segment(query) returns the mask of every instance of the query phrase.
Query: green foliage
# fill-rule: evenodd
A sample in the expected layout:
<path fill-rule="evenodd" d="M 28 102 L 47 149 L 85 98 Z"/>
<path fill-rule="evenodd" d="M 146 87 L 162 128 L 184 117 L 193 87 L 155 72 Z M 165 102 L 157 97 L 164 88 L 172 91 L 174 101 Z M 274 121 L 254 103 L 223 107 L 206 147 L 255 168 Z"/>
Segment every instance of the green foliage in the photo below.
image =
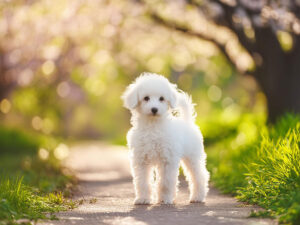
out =
<path fill-rule="evenodd" d="M 39 143 L 36 139 L 33 138 L 28 135 L 26 135 L 22 132 L 18 131 L 14 129 L 10 129 L 0 126 L 0 144 L 1 148 L 0 150 L 0 154 L 7 153 L 18 153 L 22 152 L 33 153 L 38 149 Z"/>
<path fill-rule="evenodd" d="M 291 222 L 295 224 L 300 221 L 300 151 L 299 147 L 300 139 L 300 126 L 299 117 L 297 117 L 298 121 L 294 126 L 291 122 L 289 130 L 285 125 L 287 120 L 283 119 L 270 131 L 264 131 L 255 156 L 256 160 L 248 166 L 246 175 L 248 183 L 245 187 L 241 188 L 238 193 L 238 198 L 244 200 L 269 208 L 281 216 L 280 221 L 283 222 Z"/>
<path fill-rule="evenodd" d="M 70 180 L 71 178 L 63 174 L 61 170 L 60 161 L 54 156 L 54 149 L 58 146 L 59 141 L 49 136 L 44 136 L 26 132 L 26 133 L 17 129 L 8 128 L 0 126 L 0 144 L 1 148 L 0 155 L 0 170 L 10 177 L 16 176 L 16 175 L 24 177 L 24 182 L 29 185 L 33 185 L 44 192 L 50 192 L 58 189 L 62 189 Z M 39 155 L 39 149 L 42 148 L 47 149 L 49 156 L 45 159 L 41 159 Z"/>
<path fill-rule="evenodd" d="M 245 184 L 244 173 L 246 173 L 246 169 L 244 165 L 247 165 L 252 158 L 251 155 L 254 153 L 252 144 L 257 140 L 258 131 L 266 119 L 263 115 L 256 115 L 244 113 L 239 115 L 234 120 L 223 119 L 221 115 L 214 115 L 213 120 L 209 120 L 200 124 L 200 126 L 204 136 L 204 140 L 208 155 L 208 162 L 207 164 L 208 168 L 212 173 L 212 178 L 217 186 L 222 189 L 224 193 L 235 193 L 237 189 Z M 234 173 L 231 171 L 237 171 Z"/>
<path fill-rule="evenodd" d="M 0 224 L 13 224 L 19 219 L 23 218 L 31 220 L 35 220 L 41 218 L 46 218 L 45 213 L 51 213 L 66 209 L 69 207 L 73 207 L 73 203 L 64 199 L 63 196 L 69 194 L 68 186 L 73 178 L 64 174 L 60 165 L 59 160 L 54 157 L 53 150 L 58 143 L 55 139 L 45 136 L 29 134 L 16 129 L 11 129 L 0 127 L 0 142 L 1 149 L 0 156 Z M 41 159 L 39 154 L 40 148 L 45 148 L 49 149 L 49 155 L 47 159 Z M 59 190 L 64 189 L 63 195 Z"/>
<path fill-rule="evenodd" d="M 68 208 L 73 206 L 73 204 L 69 202 L 66 202 L 61 193 L 56 194 L 52 193 L 44 195 L 30 187 L 25 185 L 22 178 L 13 179 L 7 178 L 0 178 L 0 219 L 5 223 L 12 222 L 19 219 L 23 219 L 36 220 L 41 218 L 43 219 L 48 218 L 44 213 L 52 213 L 57 212 L 61 210 L 65 210 Z"/>
<path fill-rule="evenodd" d="M 236 148 L 228 143 L 232 143 L 232 138 L 225 139 L 213 147 L 208 151 L 209 157 L 208 157 L 210 168 L 212 172 L 212 179 L 217 186 L 227 193 L 232 193 L 236 195 L 238 199 L 254 204 L 257 204 L 268 210 L 263 212 L 255 213 L 252 215 L 269 216 L 279 216 L 280 223 L 291 224 L 299 224 L 300 220 L 300 152 L 299 148 L 300 138 L 300 116 L 288 114 L 271 127 L 260 125 L 260 135 L 246 145 L 242 145 Z M 226 146 L 226 151 L 222 151 L 221 145 Z"/>

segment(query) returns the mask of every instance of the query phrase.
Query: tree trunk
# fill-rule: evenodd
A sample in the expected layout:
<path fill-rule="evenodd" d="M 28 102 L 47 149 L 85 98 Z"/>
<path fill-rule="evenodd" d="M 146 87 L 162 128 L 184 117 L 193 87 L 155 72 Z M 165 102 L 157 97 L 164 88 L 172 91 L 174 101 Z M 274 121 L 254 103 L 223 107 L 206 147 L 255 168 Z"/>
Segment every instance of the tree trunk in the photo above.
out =
<path fill-rule="evenodd" d="M 277 81 L 278 83 L 282 83 L 283 84 L 272 88 L 272 89 L 265 92 L 267 100 L 268 118 L 268 120 L 272 123 L 276 121 L 278 117 L 282 116 L 283 114 L 287 112 L 300 113 L 300 69 L 298 72 L 298 77 L 293 74 L 281 74 L 281 76 Z M 286 76 L 294 76 L 295 79 L 291 79 L 290 82 L 286 82 Z M 287 83 L 291 83 L 288 86 Z"/>
<path fill-rule="evenodd" d="M 300 113 L 300 48 L 299 39 L 295 44 L 294 49 L 290 52 L 284 52 L 281 47 L 275 34 L 271 30 L 263 29 L 256 33 L 257 42 L 263 61 L 262 65 L 257 69 L 255 77 L 261 87 L 267 98 L 268 120 L 272 123 L 276 121 L 278 117 L 282 116 L 284 113 L 289 112 Z"/>

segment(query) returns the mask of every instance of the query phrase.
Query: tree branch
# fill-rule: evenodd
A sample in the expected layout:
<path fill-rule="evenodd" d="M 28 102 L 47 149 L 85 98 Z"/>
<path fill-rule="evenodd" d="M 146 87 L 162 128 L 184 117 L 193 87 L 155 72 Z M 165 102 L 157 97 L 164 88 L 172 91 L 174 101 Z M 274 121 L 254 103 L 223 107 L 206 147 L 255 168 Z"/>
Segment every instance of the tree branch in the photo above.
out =
<path fill-rule="evenodd" d="M 225 3 L 219 0 L 210 0 L 213 2 L 221 6 L 224 12 L 223 18 L 224 24 L 220 24 L 228 28 L 234 33 L 235 33 L 240 43 L 251 55 L 256 51 L 257 51 L 255 44 L 246 36 L 244 31 L 243 29 L 236 26 L 233 20 L 233 16 L 236 8 L 237 6 L 232 6 Z M 238 6 L 244 9 L 249 15 L 249 10 L 245 9 L 244 8 L 239 2 L 237 2 Z M 195 0 L 188 0 L 188 2 L 193 2 L 194 7 L 197 4 L 193 1 Z M 198 7 L 202 7 L 200 6 L 198 5 Z"/>
<path fill-rule="evenodd" d="M 178 23 L 167 21 L 157 14 L 153 12 L 150 12 L 149 14 L 154 21 L 170 29 L 176 30 L 191 36 L 194 36 L 203 40 L 213 43 L 220 51 L 223 54 L 230 65 L 237 70 L 239 70 L 234 61 L 230 56 L 226 50 L 225 46 L 214 39 L 210 37 L 204 35 L 204 34 L 196 32 L 187 28 L 187 27 L 183 25 L 179 25 Z M 241 72 L 243 71 L 238 71 Z"/>

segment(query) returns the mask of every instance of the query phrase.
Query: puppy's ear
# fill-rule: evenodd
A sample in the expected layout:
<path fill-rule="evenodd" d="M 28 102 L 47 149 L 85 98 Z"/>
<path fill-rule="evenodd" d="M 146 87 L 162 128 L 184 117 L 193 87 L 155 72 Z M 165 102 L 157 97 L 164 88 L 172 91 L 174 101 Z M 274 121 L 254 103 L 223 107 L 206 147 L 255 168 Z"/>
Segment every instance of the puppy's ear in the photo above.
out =
<path fill-rule="evenodd" d="M 177 97 L 179 95 L 177 95 L 178 93 L 176 89 L 177 86 L 173 84 L 171 85 L 170 86 L 170 94 L 169 101 L 171 108 L 175 108 L 177 105 L 177 99 L 178 101 Z"/>
<path fill-rule="evenodd" d="M 121 98 L 123 99 L 124 107 L 130 110 L 133 110 L 138 104 L 138 97 L 137 86 L 134 82 L 133 84 L 130 84 L 126 89 Z"/>

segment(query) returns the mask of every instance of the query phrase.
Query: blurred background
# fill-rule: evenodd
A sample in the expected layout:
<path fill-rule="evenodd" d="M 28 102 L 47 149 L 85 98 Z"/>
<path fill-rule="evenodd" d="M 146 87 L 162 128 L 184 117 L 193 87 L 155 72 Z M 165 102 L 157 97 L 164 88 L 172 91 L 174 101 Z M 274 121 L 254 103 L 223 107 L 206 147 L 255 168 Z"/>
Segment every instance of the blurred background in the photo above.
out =
<path fill-rule="evenodd" d="M 73 1 L 63 0 L 58 1 L 10 0 L 0 2 L 0 116 L 1 126 L 18 128 L 29 132 L 75 140 L 90 139 L 105 140 L 120 144 L 125 144 L 125 134 L 129 127 L 129 112 L 122 107 L 120 96 L 128 84 L 142 72 L 147 71 L 163 74 L 185 91 L 192 94 L 198 115 L 198 123 L 205 127 L 205 121 L 218 120 L 228 123 L 238 119 L 243 113 L 251 113 L 265 117 L 267 110 L 266 97 L 255 77 L 250 74 L 256 67 L 253 55 L 239 41 L 239 36 L 222 21 L 222 5 L 218 6 L 207 1 L 132 1 L 118 0 L 106 1 L 98 0 Z M 249 42 L 255 44 L 255 29 L 247 19 L 247 14 L 238 7 L 232 19 L 238 29 L 242 29 Z M 277 41 L 284 48 L 291 48 L 291 34 L 281 31 L 283 37 Z M 257 51 L 254 55 L 261 64 L 264 59 Z M 220 1 L 233 9 L 229 3 L 234 1 Z"/>

